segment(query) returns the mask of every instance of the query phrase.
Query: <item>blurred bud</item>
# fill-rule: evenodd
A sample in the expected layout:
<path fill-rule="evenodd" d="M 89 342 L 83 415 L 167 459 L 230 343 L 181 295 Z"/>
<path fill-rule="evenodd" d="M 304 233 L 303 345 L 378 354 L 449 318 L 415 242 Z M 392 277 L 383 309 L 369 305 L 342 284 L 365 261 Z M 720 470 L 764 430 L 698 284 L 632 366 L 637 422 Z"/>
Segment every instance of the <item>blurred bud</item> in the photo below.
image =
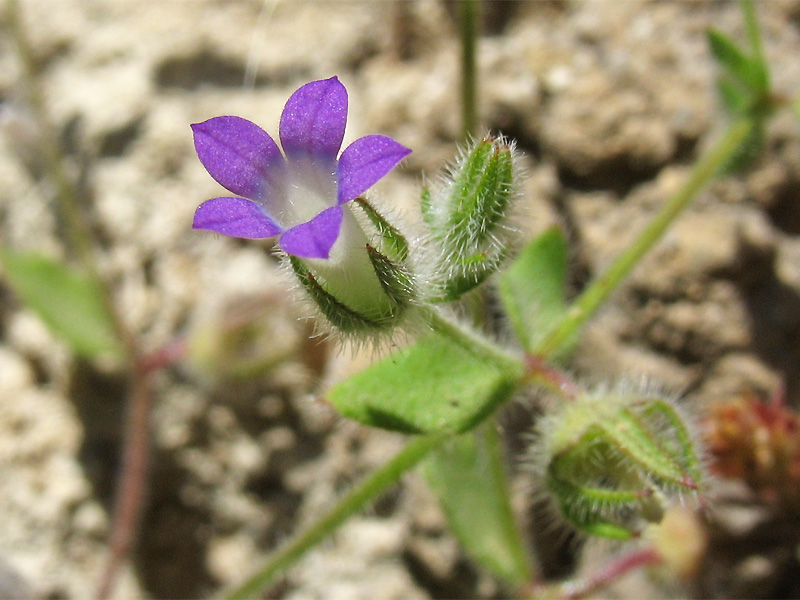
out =
<path fill-rule="evenodd" d="M 425 294 L 433 301 L 454 301 L 481 283 L 497 270 L 509 253 L 515 233 L 509 224 L 517 177 L 513 146 L 502 137 L 487 136 L 470 147 L 460 158 L 444 183 L 434 190 L 424 189 L 422 200 L 423 216 L 431 234 L 428 260 L 421 268 L 430 270 L 430 276 L 424 279 L 435 283 L 435 289 Z"/>
<path fill-rule="evenodd" d="M 728 401 L 714 404 L 705 422 L 705 431 L 710 453 L 714 459 L 713 470 L 725 477 L 742 479 L 765 501 L 779 504 L 793 512 L 800 513 L 800 415 L 785 405 L 781 397 L 769 404 L 754 397 L 739 397 Z"/>
<path fill-rule="evenodd" d="M 646 522 L 660 523 L 672 495 L 697 495 L 704 479 L 696 445 L 686 419 L 672 402 L 645 394 L 614 392 L 581 395 L 540 422 L 536 445 L 533 450 L 545 491 L 566 521 L 586 534 L 616 539 L 628 539 L 639 534 Z"/>
<path fill-rule="evenodd" d="M 296 325 L 296 318 L 289 314 L 287 296 L 283 294 L 265 294 L 254 296 L 238 297 L 214 311 L 205 318 L 195 322 L 187 337 L 187 359 L 201 374 L 216 380 L 239 380 L 258 376 L 293 358 L 298 351 L 304 336 Z"/>
<path fill-rule="evenodd" d="M 647 527 L 643 536 L 652 543 L 654 549 L 660 558 L 668 580 L 688 580 L 693 578 L 702 564 L 707 547 L 708 538 L 707 533 L 695 510 L 681 506 L 672 506 L 666 512 L 661 522 L 657 524 L 652 524 Z"/>

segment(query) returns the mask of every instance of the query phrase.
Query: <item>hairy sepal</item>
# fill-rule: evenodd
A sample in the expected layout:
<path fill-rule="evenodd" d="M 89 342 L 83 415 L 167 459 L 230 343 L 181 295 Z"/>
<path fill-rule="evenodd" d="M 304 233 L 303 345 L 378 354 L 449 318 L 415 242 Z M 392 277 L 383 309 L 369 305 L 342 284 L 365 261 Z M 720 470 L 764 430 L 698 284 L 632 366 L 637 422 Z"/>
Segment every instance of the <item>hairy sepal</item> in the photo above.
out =
<path fill-rule="evenodd" d="M 453 301 L 478 286 L 499 269 L 516 241 L 516 231 L 510 225 L 516 191 L 517 170 L 513 146 L 502 137 L 487 136 L 475 143 L 462 154 L 443 182 L 435 189 L 423 188 L 421 203 L 423 218 L 429 233 L 424 244 L 427 250 L 424 266 L 429 276 L 424 279 L 433 283 L 425 298 L 434 302 Z"/>
<path fill-rule="evenodd" d="M 697 443 L 688 419 L 672 401 L 647 393 L 604 392 L 585 395 L 540 421 L 536 444 L 532 450 L 542 490 L 566 522 L 587 535 L 618 539 L 626 539 L 637 536 L 647 522 L 659 522 L 673 497 L 699 496 L 705 479 Z"/>
<path fill-rule="evenodd" d="M 334 328 L 346 334 L 354 334 L 380 330 L 384 331 L 395 326 L 396 322 L 405 307 L 393 301 L 390 309 L 380 315 L 368 316 L 350 307 L 339 300 L 327 290 L 324 284 L 320 282 L 303 260 L 293 256 L 289 256 L 290 263 L 302 287 L 322 314 Z"/>

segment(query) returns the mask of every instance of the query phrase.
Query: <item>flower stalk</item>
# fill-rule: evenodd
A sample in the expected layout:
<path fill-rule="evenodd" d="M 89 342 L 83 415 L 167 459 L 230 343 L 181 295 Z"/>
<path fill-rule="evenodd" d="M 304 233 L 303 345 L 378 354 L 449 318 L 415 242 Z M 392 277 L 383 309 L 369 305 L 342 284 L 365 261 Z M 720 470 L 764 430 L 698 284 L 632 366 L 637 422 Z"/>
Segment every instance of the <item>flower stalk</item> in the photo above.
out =
<path fill-rule="evenodd" d="M 630 273 L 643 257 L 661 238 L 667 229 L 703 188 L 737 153 L 752 131 L 754 125 L 751 119 L 741 119 L 732 124 L 721 139 L 710 149 L 703 156 L 695 166 L 686 182 L 665 204 L 648 225 L 625 251 L 599 276 L 588 286 L 570 308 L 561 323 L 544 339 L 536 350 L 536 354 L 545 357 L 552 356 L 577 333 L 589 318 Z"/>
<path fill-rule="evenodd" d="M 305 531 L 290 541 L 275 553 L 260 570 L 240 585 L 227 591 L 222 597 L 230 600 L 256 597 L 267 587 L 275 576 L 285 570 L 352 516 L 361 510 L 369 502 L 375 499 L 398 481 L 401 475 L 415 466 L 426 456 L 441 445 L 449 436 L 443 433 L 414 438 L 400 453 L 361 482 L 334 506 L 334 508 Z"/>

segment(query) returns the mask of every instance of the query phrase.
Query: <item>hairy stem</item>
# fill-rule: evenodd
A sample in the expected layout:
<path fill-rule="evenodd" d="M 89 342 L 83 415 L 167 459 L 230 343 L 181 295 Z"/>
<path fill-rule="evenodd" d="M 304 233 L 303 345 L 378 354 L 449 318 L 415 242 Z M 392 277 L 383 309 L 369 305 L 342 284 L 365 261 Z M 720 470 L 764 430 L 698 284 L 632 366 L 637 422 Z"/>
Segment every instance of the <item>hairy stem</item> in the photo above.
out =
<path fill-rule="evenodd" d="M 481 358 L 503 370 L 516 379 L 520 379 L 524 372 L 524 362 L 485 336 L 461 322 L 449 316 L 442 310 L 436 307 L 422 307 L 427 322 L 434 331 L 461 346 L 477 357 Z"/>
<path fill-rule="evenodd" d="M 667 229 L 703 188 L 730 160 L 748 137 L 753 125 L 752 120 L 744 119 L 733 123 L 722 138 L 706 152 L 693 169 L 687 181 L 666 203 L 660 211 L 627 249 L 598 277 L 589 285 L 572 305 L 561 322 L 540 344 L 535 353 L 545 358 L 552 355 L 575 335 L 589 318 L 629 274 L 642 258 L 661 238 Z"/>
<path fill-rule="evenodd" d="M 344 497 L 323 517 L 276 552 L 259 571 L 242 584 L 228 591 L 223 597 L 230 599 L 250 598 L 256 596 L 269 585 L 273 577 L 286 569 L 348 519 L 359 511 L 370 501 L 375 499 L 397 481 L 401 475 L 413 467 L 430 452 L 440 446 L 448 437 L 447 433 L 414 438 L 399 454 L 360 483 Z"/>

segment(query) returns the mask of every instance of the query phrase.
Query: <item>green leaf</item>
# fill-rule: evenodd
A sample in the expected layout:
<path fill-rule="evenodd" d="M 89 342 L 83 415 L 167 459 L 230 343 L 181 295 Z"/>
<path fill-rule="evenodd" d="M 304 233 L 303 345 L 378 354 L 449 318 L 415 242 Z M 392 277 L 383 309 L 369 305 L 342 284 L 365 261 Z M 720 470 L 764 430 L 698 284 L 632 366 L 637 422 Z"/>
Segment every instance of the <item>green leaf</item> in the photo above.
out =
<path fill-rule="evenodd" d="M 525 349 L 531 352 L 557 322 L 566 310 L 565 286 L 568 263 L 568 252 L 567 243 L 562 231 L 557 226 L 547 230 L 527 246 L 507 270 L 501 273 L 498 279 L 498 287 L 502 301 L 513 326 Z"/>
<path fill-rule="evenodd" d="M 762 97 L 768 92 L 769 84 L 766 68 L 760 61 L 745 54 L 730 37 L 715 29 L 709 29 L 707 33 L 710 48 L 714 56 L 727 73 L 753 94 L 754 97 Z"/>
<path fill-rule="evenodd" d="M 452 438 L 424 464 L 424 473 L 431 487 L 438 497 L 452 529 L 471 557 L 498 577 L 513 585 L 519 585 L 531 580 L 530 562 L 513 515 L 499 438 L 492 422 L 465 434 Z"/>
<path fill-rule="evenodd" d="M 498 405 L 508 399 L 515 385 L 507 373 L 478 358 L 457 344 L 439 336 L 431 336 L 411 347 L 402 350 L 333 387 L 326 397 L 344 416 L 368 425 L 406 433 L 429 433 L 441 431 L 462 432 L 474 426 Z"/>
<path fill-rule="evenodd" d="M 746 112 L 752 100 L 750 93 L 728 76 L 723 76 L 718 79 L 717 84 L 717 89 L 724 108 L 728 111 L 729 114 L 736 115 L 742 114 Z"/>
<path fill-rule="evenodd" d="M 125 354 L 124 348 L 116 334 L 114 325 L 102 297 L 102 291 L 95 282 L 82 274 L 58 262 L 40 255 L 5 251 L 0 251 L 0 260 L 7 280 L 22 302 L 36 312 L 54 333 L 65 340 L 77 354 L 90 359 L 104 358 L 121 359 Z"/>

